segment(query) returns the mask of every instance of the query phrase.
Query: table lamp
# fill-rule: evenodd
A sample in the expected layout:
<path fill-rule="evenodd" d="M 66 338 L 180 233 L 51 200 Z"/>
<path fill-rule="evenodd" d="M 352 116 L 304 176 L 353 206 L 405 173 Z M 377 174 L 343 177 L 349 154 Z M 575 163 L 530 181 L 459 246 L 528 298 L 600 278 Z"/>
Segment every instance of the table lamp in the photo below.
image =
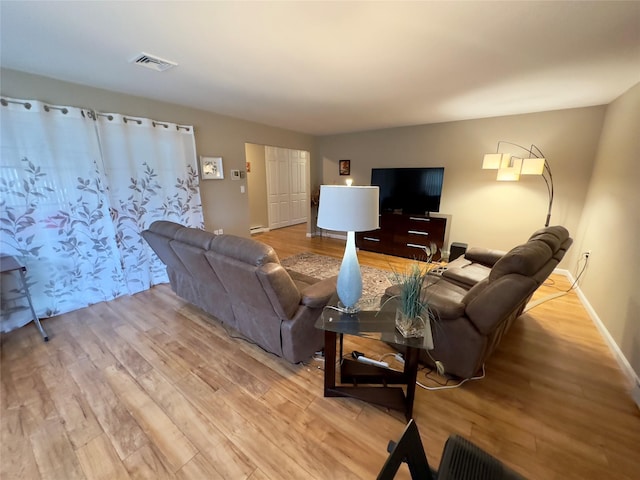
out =
<path fill-rule="evenodd" d="M 347 240 L 344 254 L 337 280 L 337 293 L 345 312 L 352 313 L 357 311 L 356 305 L 362 294 L 362 279 L 355 246 L 355 232 L 368 231 L 379 228 L 379 186 L 353 186 L 321 185 L 317 227 L 329 230 L 347 232 Z"/>

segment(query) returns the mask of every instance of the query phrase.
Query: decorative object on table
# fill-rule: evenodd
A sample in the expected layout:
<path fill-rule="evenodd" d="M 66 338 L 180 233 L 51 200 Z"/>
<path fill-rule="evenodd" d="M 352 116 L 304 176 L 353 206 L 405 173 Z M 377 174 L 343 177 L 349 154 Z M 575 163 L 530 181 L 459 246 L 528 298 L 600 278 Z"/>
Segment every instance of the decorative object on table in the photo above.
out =
<path fill-rule="evenodd" d="M 202 179 L 206 180 L 211 179 L 224 179 L 222 157 L 210 157 L 200 156 L 201 169 L 201 173 Z"/>
<path fill-rule="evenodd" d="M 484 155 L 483 164 L 482 169 L 498 169 L 497 178 L 498 181 L 520 181 L 520 175 L 540 175 L 545 182 L 548 193 L 548 209 L 546 218 L 545 227 L 549 226 L 554 195 L 554 188 L 552 175 L 550 166 L 545 156 L 537 146 L 533 144 L 528 148 L 511 142 L 499 141 L 496 149 L 496 153 L 489 153 Z M 521 149 L 525 152 L 525 156 L 519 156 L 508 153 L 499 153 L 501 144 L 514 146 Z"/>
<path fill-rule="evenodd" d="M 350 160 L 340 160 L 339 163 L 339 174 L 342 176 L 346 176 L 350 175 Z"/>
<path fill-rule="evenodd" d="M 434 348 L 430 322 L 436 319 L 425 298 L 424 291 L 428 286 L 427 275 L 435 265 L 430 262 L 437 250 L 435 243 L 431 243 L 430 247 L 424 247 L 427 258 L 425 264 L 413 263 L 403 272 L 394 272 L 395 282 L 399 287 L 399 294 L 386 301 L 396 298 L 397 306 L 395 321 L 397 330 L 406 338 L 419 337 L 424 337 L 424 348 L 430 350 Z"/>
<path fill-rule="evenodd" d="M 345 312 L 352 312 L 357 311 L 356 305 L 362 294 L 362 279 L 355 246 L 355 232 L 373 230 L 379 228 L 379 186 L 353 186 L 321 185 L 317 225 L 321 228 L 336 231 L 347 232 L 347 239 L 345 251 L 337 281 L 337 293 Z"/>

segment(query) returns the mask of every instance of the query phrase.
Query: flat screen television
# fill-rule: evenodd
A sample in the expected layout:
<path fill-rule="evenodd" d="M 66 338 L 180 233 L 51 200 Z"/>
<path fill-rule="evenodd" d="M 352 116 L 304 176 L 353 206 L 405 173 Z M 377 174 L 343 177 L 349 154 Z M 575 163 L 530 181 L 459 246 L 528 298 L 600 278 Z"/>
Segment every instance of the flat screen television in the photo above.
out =
<path fill-rule="evenodd" d="M 371 175 L 371 185 L 377 185 L 380 189 L 380 212 L 388 212 L 410 214 L 427 214 L 431 212 L 439 212 L 444 173 L 444 167 L 426 167 L 422 168 L 373 168 Z"/>

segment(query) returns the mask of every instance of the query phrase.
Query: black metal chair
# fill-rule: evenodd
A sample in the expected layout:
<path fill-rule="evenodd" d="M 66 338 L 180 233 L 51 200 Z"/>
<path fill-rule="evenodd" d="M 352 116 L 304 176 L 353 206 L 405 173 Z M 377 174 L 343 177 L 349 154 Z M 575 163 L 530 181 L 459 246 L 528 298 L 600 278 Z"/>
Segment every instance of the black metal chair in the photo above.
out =
<path fill-rule="evenodd" d="M 417 426 L 413 419 L 410 420 L 398 442 L 389 441 L 388 450 L 390 454 L 378 476 L 377 480 L 390 480 L 394 478 L 402 463 L 407 462 L 412 480 L 524 480 L 524 478 L 503 464 L 498 460 L 469 441 L 457 435 L 453 435 L 448 438 L 445 444 L 439 469 L 436 471 L 429 466 Z"/>

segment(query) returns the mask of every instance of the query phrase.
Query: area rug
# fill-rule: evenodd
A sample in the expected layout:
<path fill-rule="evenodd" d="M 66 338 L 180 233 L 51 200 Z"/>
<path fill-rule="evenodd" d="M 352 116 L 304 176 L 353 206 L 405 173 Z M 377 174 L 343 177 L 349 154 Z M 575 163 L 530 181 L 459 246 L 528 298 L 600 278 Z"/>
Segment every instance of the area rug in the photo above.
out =
<path fill-rule="evenodd" d="M 281 264 L 286 268 L 290 270 L 317 278 L 322 279 L 337 275 L 340 269 L 341 259 L 306 252 L 282 259 Z M 392 286 L 393 273 L 375 268 L 360 265 L 363 282 L 363 299 L 376 299 L 383 295 L 387 287 Z"/>

